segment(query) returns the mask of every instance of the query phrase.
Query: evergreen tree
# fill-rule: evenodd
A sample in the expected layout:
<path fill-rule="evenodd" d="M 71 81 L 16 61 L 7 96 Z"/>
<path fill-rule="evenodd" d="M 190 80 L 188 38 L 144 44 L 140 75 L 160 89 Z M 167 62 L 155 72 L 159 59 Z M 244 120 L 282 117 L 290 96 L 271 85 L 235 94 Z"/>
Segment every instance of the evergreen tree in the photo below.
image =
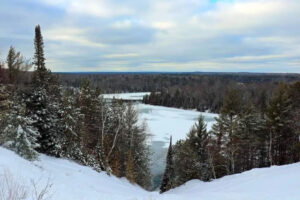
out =
<path fill-rule="evenodd" d="M 33 64 L 35 65 L 36 69 L 34 72 L 33 79 L 33 83 L 39 86 L 42 86 L 46 88 L 50 80 L 51 76 L 51 72 L 46 68 L 45 61 L 46 60 L 44 56 L 44 46 L 43 37 L 41 31 L 41 29 L 39 25 L 38 24 L 35 28 L 35 36 L 34 43 L 35 49 L 34 60 Z"/>
<path fill-rule="evenodd" d="M 37 142 L 38 133 L 36 129 L 31 126 L 31 119 L 25 116 L 24 107 L 23 105 L 15 103 L 15 104 L 11 110 L 7 121 L 7 125 L 0 137 L 0 143 L 2 143 L 4 147 L 6 147 L 14 151 L 18 154 L 26 159 L 31 160 L 37 159 L 38 155 L 37 151 L 35 149 L 40 146 Z"/>
<path fill-rule="evenodd" d="M 34 41 L 35 49 L 34 60 L 34 64 L 37 68 L 38 69 L 46 70 L 45 62 L 44 51 L 44 46 L 43 37 L 41 33 L 41 30 L 40 25 L 37 25 L 35 28 L 35 37 Z"/>
<path fill-rule="evenodd" d="M 238 148 L 239 150 L 238 143 L 238 116 L 242 110 L 242 96 L 238 89 L 233 88 L 229 90 L 228 90 L 224 98 L 224 102 L 222 107 L 221 110 L 220 118 L 218 119 L 222 120 L 223 127 L 224 129 L 223 140 L 225 143 L 225 156 L 227 157 L 229 169 L 230 169 L 230 173 L 233 174 L 236 172 L 236 163 Z"/>
<path fill-rule="evenodd" d="M 172 136 L 170 139 L 170 143 L 167 156 L 166 164 L 166 168 L 164 173 L 162 182 L 160 188 L 160 193 L 166 192 L 167 191 L 173 188 L 174 188 L 174 180 L 175 176 L 174 163 L 173 157 L 172 140 Z"/>
<path fill-rule="evenodd" d="M 292 127 L 294 135 L 294 141 L 292 147 L 292 153 L 291 153 L 293 158 L 292 161 L 295 162 L 299 162 L 300 160 L 300 139 L 299 141 L 300 135 L 300 92 L 300 80 L 292 85 L 291 86 L 289 92 L 291 96 L 292 108 L 292 119 L 293 117 Z"/>
<path fill-rule="evenodd" d="M 206 181 L 210 180 L 212 176 L 211 173 L 210 165 L 208 161 L 208 155 L 207 148 L 209 140 L 209 136 L 206 129 L 206 125 L 204 121 L 204 117 L 201 115 L 198 119 L 198 121 L 193 127 L 189 133 L 187 139 L 191 149 L 195 152 L 196 158 L 195 156 L 194 161 L 196 166 L 194 170 L 198 172 L 198 176 L 197 178 L 201 180 Z"/>
<path fill-rule="evenodd" d="M 132 157 L 134 166 L 134 170 L 135 182 L 141 186 L 146 187 L 150 185 L 151 179 L 149 164 L 150 160 L 149 154 L 150 156 L 149 148 L 146 142 L 147 140 L 146 128 L 146 124 L 138 125 L 138 117 L 137 113 L 132 104 L 128 104 L 125 111 L 124 118 L 124 124 L 122 136 L 122 140 L 124 140 L 124 145 L 121 149 L 121 151 L 129 151 Z"/>
<path fill-rule="evenodd" d="M 11 99 L 11 88 L 5 85 L 0 85 L 0 130 L 5 129 L 3 128 L 7 125 L 7 121 L 8 113 L 9 113 L 12 102 Z"/>
<path fill-rule="evenodd" d="M 18 75 L 21 69 L 21 65 L 23 64 L 23 59 L 20 53 L 21 52 L 16 52 L 14 47 L 11 46 L 8 53 L 7 60 L 6 59 L 8 69 L 9 77 L 9 81 L 11 84 L 16 82 L 17 80 Z"/>
<path fill-rule="evenodd" d="M 33 72 L 32 89 L 31 93 L 28 97 L 26 102 L 27 110 L 27 114 L 31 117 L 33 121 L 32 125 L 38 130 L 39 134 L 38 141 L 40 145 L 38 149 L 41 153 L 49 154 L 56 156 L 60 156 L 62 132 L 60 120 L 58 115 L 59 107 L 59 101 L 58 103 L 60 93 L 55 80 L 54 76 L 52 76 L 50 71 L 45 67 L 44 48 L 43 38 L 41 32 L 39 24 L 35 29 L 35 37 L 34 42 L 35 48 L 34 63 L 36 67 L 35 71 Z"/>
<path fill-rule="evenodd" d="M 266 160 L 266 154 L 265 147 L 266 145 L 265 140 L 265 136 L 264 121 L 261 117 L 260 113 L 256 111 L 252 103 L 247 103 L 244 107 L 243 111 L 239 114 L 238 121 L 239 121 L 238 126 L 238 152 L 236 168 L 240 172 L 251 169 L 257 166 L 265 166 Z"/>
<path fill-rule="evenodd" d="M 99 91 L 91 89 L 90 85 L 88 80 L 83 80 L 80 90 L 78 101 L 78 105 L 80 110 L 80 114 L 82 118 L 82 126 L 80 129 L 80 144 L 82 148 L 83 154 L 89 155 L 91 159 L 85 163 L 91 163 L 95 169 L 99 170 L 97 171 L 105 170 L 108 165 L 103 163 L 104 159 L 103 151 L 101 145 L 101 128 L 99 127 L 101 124 L 101 115 L 100 110 L 101 100 L 99 97 L 100 94 Z"/>
<path fill-rule="evenodd" d="M 174 182 L 174 186 L 172 187 L 176 187 L 181 185 L 190 180 L 199 178 L 199 174 L 198 170 L 199 168 L 199 164 L 197 160 L 197 155 L 195 150 L 191 148 L 191 146 L 187 140 L 179 140 L 174 146 L 173 150 L 174 164 L 175 173 Z"/>
<path fill-rule="evenodd" d="M 80 129 L 83 125 L 82 120 L 82 116 L 80 112 L 80 110 L 76 105 L 76 97 L 77 95 L 75 91 L 71 88 L 64 91 L 63 91 L 60 109 L 59 112 L 60 117 L 62 125 L 62 132 L 63 137 L 61 142 L 62 144 L 62 156 L 65 157 L 77 160 L 83 163 L 84 157 L 82 150 L 80 133 Z"/>
<path fill-rule="evenodd" d="M 228 142 L 224 136 L 226 134 L 225 125 L 225 116 L 223 115 L 219 115 L 219 117 L 215 118 L 216 122 L 212 127 L 212 130 L 210 131 L 211 137 L 209 148 L 210 152 L 211 161 L 211 165 L 213 169 L 213 173 L 215 178 L 218 178 L 231 173 L 228 164 L 226 160 L 226 148 L 225 144 Z"/>
<path fill-rule="evenodd" d="M 51 128 L 52 128 L 57 124 L 55 124 L 49 109 L 48 98 L 47 94 L 45 89 L 41 87 L 37 87 L 26 101 L 27 105 L 27 115 L 31 117 L 33 121 L 32 122 L 32 126 L 33 126 L 38 130 L 39 134 L 38 142 L 40 145 L 38 149 L 39 152 L 48 154 L 52 155 L 56 155 L 56 149 L 55 151 L 56 144 L 55 135 L 51 133 Z"/>
<path fill-rule="evenodd" d="M 280 165 L 285 164 L 290 162 L 290 157 L 289 155 L 291 151 L 291 143 L 293 143 L 294 135 L 293 137 L 292 122 L 292 104 L 290 96 L 288 92 L 289 90 L 286 85 L 280 84 L 270 100 L 267 108 L 266 115 L 266 121 L 269 133 L 269 144 L 268 142 L 269 148 L 268 147 L 269 155 L 269 159 L 270 165 Z"/>

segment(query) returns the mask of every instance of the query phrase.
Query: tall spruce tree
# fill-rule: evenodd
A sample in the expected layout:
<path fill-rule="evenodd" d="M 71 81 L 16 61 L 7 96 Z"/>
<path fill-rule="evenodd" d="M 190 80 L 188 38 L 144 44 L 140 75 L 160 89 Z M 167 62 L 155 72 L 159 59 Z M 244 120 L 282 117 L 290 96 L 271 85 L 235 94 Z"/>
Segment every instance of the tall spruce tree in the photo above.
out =
<path fill-rule="evenodd" d="M 44 46 L 43 37 L 41 31 L 40 25 L 37 25 L 35 28 L 35 34 L 34 43 L 35 49 L 34 60 L 33 64 L 35 65 L 36 69 L 34 72 L 33 81 L 33 83 L 40 85 L 42 85 L 45 87 L 50 78 L 50 73 L 47 69 L 45 63 L 44 50 Z"/>
<path fill-rule="evenodd" d="M 198 119 L 198 121 L 193 127 L 189 133 L 188 136 L 187 140 L 190 147 L 195 153 L 196 157 L 192 158 L 194 160 L 195 164 L 195 170 L 198 174 L 198 177 L 194 177 L 207 182 L 209 180 L 212 178 L 211 172 L 210 165 L 208 161 L 208 148 L 207 148 L 209 140 L 209 136 L 207 131 L 206 129 L 206 125 L 204 121 L 204 118 L 201 114 Z"/>
<path fill-rule="evenodd" d="M 167 157 L 166 164 L 166 168 L 164 173 L 162 182 L 160 188 L 160 193 L 162 193 L 167 191 L 171 189 L 175 186 L 174 181 L 175 175 L 174 164 L 173 155 L 172 142 L 172 138 L 171 136 Z"/>
<path fill-rule="evenodd" d="M 60 127 L 57 123 L 57 112 L 55 98 L 50 98 L 50 94 L 51 79 L 52 79 L 50 70 L 47 69 L 45 65 L 43 36 L 42 36 L 40 27 L 39 25 L 35 27 L 35 40 L 34 38 L 35 53 L 34 57 L 35 71 L 33 72 L 32 89 L 31 93 L 26 101 L 27 105 L 27 113 L 33 120 L 32 125 L 38 130 L 40 137 L 39 135 L 38 141 L 40 145 L 38 149 L 41 153 L 44 153 L 57 156 L 59 151 L 60 147 L 58 136 L 61 132 L 57 131 L 57 128 Z"/>
<path fill-rule="evenodd" d="M 35 49 L 34 60 L 34 64 L 37 68 L 38 69 L 43 69 L 47 68 L 45 66 L 44 47 L 43 36 L 42 37 L 40 25 L 37 25 L 35 28 L 35 37 L 34 41 Z"/>

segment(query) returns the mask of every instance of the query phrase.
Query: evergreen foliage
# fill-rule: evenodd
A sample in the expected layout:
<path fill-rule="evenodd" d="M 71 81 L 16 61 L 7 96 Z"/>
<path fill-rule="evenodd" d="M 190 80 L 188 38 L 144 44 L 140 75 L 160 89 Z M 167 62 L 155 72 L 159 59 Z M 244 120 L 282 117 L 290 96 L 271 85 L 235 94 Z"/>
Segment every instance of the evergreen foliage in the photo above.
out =
<path fill-rule="evenodd" d="M 267 107 L 263 109 L 255 107 L 251 101 L 246 102 L 246 94 L 240 93 L 237 89 L 233 88 L 226 92 L 220 114 L 210 132 L 206 132 L 205 125 L 200 117 L 197 124 L 191 130 L 185 140 L 178 141 L 174 147 L 175 177 L 175 186 L 178 186 L 192 179 L 198 179 L 206 181 L 227 175 L 242 172 L 257 167 L 264 167 L 272 165 L 281 165 L 300 161 L 299 146 L 299 109 L 300 97 L 299 82 L 291 85 L 285 84 L 279 84 L 273 95 L 266 102 Z"/>
<path fill-rule="evenodd" d="M 172 136 L 170 139 L 170 143 L 166 160 L 166 168 L 164 173 L 162 182 L 160 188 L 160 193 L 166 192 L 167 191 L 173 188 L 174 188 L 175 184 L 174 181 L 175 177 L 174 162 L 173 154 L 172 143 Z"/>
<path fill-rule="evenodd" d="M 7 60 L 6 59 L 8 70 L 9 78 L 9 82 L 11 83 L 15 83 L 17 80 L 17 78 L 21 69 L 20 69 L 22 62 L 23 64 L 23 59 L 20 53 L 21 52 L 16 52 L 14 47 L 11 46 L 8 53 Z"/>
<path fill-rule="evenodd" d="M 36 129 L 31 125 L 32 121 L 29 117 L 26 117 L 24 110 L 25 106 L 22 104 L 14 103 L 14 104 L 9 114 L 7 121 L 7 125 L 2 132 L 0 139 L 0 143 L 4 146 L 14 151 L 18 154 L 26 159 L 31 160 L 37 159 L 38 155 L 37 151 L 35 149 L 40 146 L 37 141 L 38 133 Z"/>

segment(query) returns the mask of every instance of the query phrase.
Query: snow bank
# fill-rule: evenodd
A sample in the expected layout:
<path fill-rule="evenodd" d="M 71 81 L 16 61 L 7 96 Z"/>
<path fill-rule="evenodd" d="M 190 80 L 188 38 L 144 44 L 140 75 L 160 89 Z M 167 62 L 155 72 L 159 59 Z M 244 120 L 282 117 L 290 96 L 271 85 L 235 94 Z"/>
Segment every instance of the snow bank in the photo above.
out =
<path fill-rule="evenodd" d="M 193 180 L 178 188 L 176 188 L 166 193 L 166 195 L 180 195 L 184 194 L 185 199 L 195 199 L 214 200 L 218 199 L 227 200 L 300 200 L 300 162 L 282 166 L 275 166 L 268 168 L 253 169 L 249 171 L 238 174 L 227 176 L 211 182 L 205 183 L 198 180 Z"/>
<path fill-rule="evenodd" d="M 39 160 L 40 161 L 30 162 L 20 157 L 13 152 L 0 147 L 0 175 L 8 169 L 12 175 L 13 174 L 14 178 L 23 184 L 29 186 L 32 179 L 42 187 L 47 184 L 48 179 L 53 185 L 50 192 L 53 200 L 108 200 L 131 199 L 140 198 L 151 195 L 152 194 L 135 185 L 130 184 L 126 179 L 120 179 L 113 176 L 109 176 L 105 173 L 99 173 L 93 170 L 89 167 L 85 167 L 71 161 L 63 159 L 59 159 L 43 155 L 40 155 Z"/>
<path fill-rule="evenodd" d="M 229 176 L 207 183 L 202 182 L 197 180 L 193 180 L 180 187 L 160 195 L 156 192 L 148 192 L 137 186 L 130 184 L 127 180 L 109 176 L 104 173 L 98 173 L 90 168 L 79 165 L 74 162 L 63 159 L 59 159 L 41 155 L 39 161 L 31 162 L 27 161 L 10 151 L 0 147 L 0 176 L 6 170 L 10 171 L 18 181 L 29 184 L 30 180 L 36 180 L 42 187 L 48 180 L 53 184 L 51 191 L 53 200 L 137 200 L 231 200 L 300 200 L 300 163 L 282 166 L 276 166 L 269 168 L 255 169 L 239 174 Z"/>

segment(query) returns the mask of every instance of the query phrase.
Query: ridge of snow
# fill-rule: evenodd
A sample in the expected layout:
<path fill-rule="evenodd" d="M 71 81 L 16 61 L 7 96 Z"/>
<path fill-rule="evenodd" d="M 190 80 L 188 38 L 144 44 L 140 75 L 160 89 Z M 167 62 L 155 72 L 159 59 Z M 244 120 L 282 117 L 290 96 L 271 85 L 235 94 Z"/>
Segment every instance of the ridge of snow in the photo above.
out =
<path fill-rule="evenodd" d="M 41 155 L 38 161 L 31 162 L 26 160 L 9 150 L 0 147 L 0 176 L 5 170 L 9 170 L 16 180 L 29 184 L 31 180 L 38 181 L 39 185 L 45 185 L 48 180 L 54 185 L 51 189 L 52 199 L 59 200 L 157 200 L 252 200 L 300 200 L 300 162 L 293 164 L 281 166 L 274 166 L 269 168 L 253 169 L 249 171 L 238 174 L 227 176 L 207 183 L 197 180 L 192 180 L 181 186 L 165 193 L 161 195 L 156 192 L 149 192 L 136 185 L 130 184 L 126 179 L 109 176 L 105 172 L 99 173 L 93 170 L 89 167 L 82 166 L 72 161 Z"/>

